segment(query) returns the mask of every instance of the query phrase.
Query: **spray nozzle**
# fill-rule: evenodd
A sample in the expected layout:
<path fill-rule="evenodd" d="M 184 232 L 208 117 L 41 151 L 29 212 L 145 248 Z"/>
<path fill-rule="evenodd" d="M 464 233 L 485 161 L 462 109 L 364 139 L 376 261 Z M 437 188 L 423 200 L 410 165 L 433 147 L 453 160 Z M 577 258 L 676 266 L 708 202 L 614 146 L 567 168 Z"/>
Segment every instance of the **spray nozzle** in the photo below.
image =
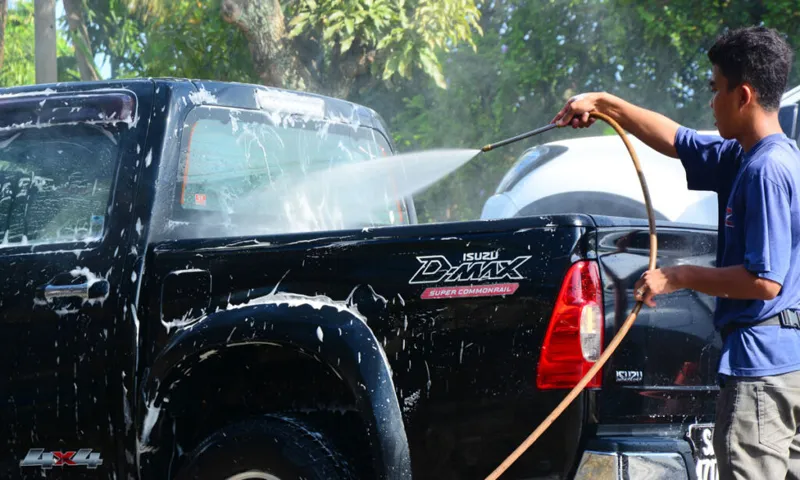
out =
<path fill-rule="evenodd" d="M 555 123 L 550 123 L 550 124 L 543 126 L 531 131 L 497 142 L 493 144 L 489 144 L 485 146 L 480 150 L 483 152 L 487 152 L 496 148 L 507 145 L 550 130 L 559 126 Z"/>

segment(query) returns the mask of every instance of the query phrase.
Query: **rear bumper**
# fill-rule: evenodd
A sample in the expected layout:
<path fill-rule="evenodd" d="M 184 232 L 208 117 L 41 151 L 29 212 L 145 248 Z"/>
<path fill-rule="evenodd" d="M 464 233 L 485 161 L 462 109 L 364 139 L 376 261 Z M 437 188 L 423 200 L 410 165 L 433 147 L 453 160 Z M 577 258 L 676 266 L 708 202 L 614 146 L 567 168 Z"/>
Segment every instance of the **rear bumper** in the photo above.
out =
<path fill-rule="evenodd" d="M 589 441 L 580 459 L 573 480 L 617 480 L 640 479 L 699 480 L 707 478 L 715 478 L 714 471 L 708 472 L 698 479 L 697 468 L 689 442 L 682 439 L 649 437 L 606 437 Z"/>

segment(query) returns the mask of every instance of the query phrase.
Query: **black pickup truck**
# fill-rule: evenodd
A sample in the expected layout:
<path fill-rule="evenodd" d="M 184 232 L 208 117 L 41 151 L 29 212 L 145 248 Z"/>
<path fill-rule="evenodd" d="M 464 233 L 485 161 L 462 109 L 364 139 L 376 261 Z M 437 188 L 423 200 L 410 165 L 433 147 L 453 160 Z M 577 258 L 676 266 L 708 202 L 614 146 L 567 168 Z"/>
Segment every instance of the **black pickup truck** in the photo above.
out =
<path fill-rule="evenodd" d="M 385 201 L 341 207 L 331 186 L 331 204 L 300 198 L 292 187 L 310 174 L 394 154 L 385 123 L 371 109 L 331 98 L 241 84 L 170 79 L 141 79 L 0 89 L 0 442 L 0 478 L 210 479 L 483 479 L 529 434 L 591 366 L 634 304 L 632 286 L 647 266 L 649 239 L 644 220 L 574 214 L 435 224 L 418 224 L 412 199 L 387 195 Z M 716 464 L 710 446 L 720 340 L 712 325 L 713 299 L 686 290 L 661 298 L 656 309 L 645 308 L 621 347 L 587 389 L 502 478 L 529 479 L 713 478 Z M 659 264 L 714 265 L 717 247 L 715 229 L 659 223 Z M 326 192 L 325 175 L 316 176 L 315 189 Z M 350 185 L 345 193 L 359 192 L 363 185 Z"/>

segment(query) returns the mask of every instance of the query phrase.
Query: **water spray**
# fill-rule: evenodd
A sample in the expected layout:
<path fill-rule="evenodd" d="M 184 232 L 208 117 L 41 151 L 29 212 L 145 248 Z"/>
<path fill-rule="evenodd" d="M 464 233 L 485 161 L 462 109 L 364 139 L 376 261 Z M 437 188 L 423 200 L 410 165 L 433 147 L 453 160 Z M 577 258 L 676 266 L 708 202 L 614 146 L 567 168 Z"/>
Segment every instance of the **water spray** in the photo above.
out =
<path fill-rule="evenodd" d="M 624 338 L 632 326 L 643 304 L 640 299 L 635 305 L 631 312 L 598 360 L 562 401 L 538 427 L 488 476 L 485 480 L 496 480 L 531 446 L 582 391 L 591 379 L 595 376 L 610 357 Z M 624 143 L 631 157 L 639 179 L 644 197 L 648 220 L 650 237 L 649 270 L 654 269 L 656 265 L 657 243 L 654 214 L 646 181 L 638 158 L 632 145 L 620 125 L 611 118 L 598 112 L 591 112 L 590 116 L 603 120 L 615 130 Z M 526 133 L 483 147 L 480 151 L 487 152 L 494 149 L 550 130 L 557 127 L 555 122 Z"/>

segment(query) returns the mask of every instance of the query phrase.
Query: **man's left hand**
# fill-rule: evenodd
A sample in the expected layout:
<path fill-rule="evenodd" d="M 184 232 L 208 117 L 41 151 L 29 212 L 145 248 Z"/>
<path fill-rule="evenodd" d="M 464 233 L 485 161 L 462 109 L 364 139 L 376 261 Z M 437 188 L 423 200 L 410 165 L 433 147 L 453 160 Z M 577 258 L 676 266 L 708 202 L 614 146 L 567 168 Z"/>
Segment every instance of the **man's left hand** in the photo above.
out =
<path fill-rule="evenodd" d="M 634 292 L 636 300 L 640 300 L 650 307 L 655 307 L 653 296 L 671 293 L 681 288 L 677 279 L 678 268 L 673 267 L 669 267 L 661 269 L 657 269 L 645 271 L 641 278 L 636 282 Z"/>

